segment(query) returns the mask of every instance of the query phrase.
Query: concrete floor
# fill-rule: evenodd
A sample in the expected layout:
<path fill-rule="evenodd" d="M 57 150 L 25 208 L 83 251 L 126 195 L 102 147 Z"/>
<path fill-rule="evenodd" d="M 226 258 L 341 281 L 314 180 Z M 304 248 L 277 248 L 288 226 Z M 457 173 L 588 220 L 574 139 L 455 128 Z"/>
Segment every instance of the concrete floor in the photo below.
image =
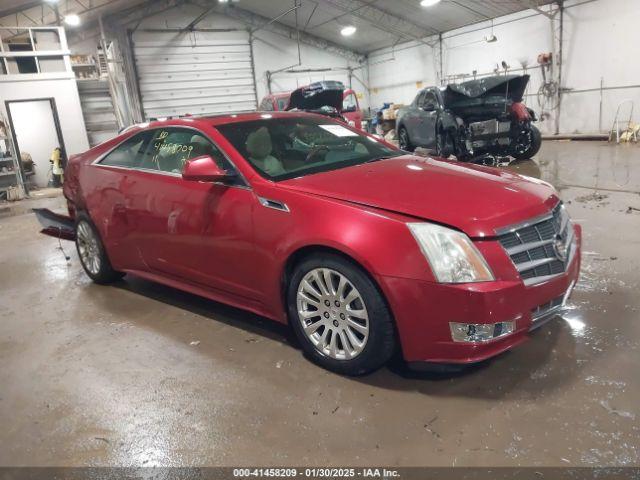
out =
<path fill-rule="evenodd" d="M 82 272 L 73 245 L 64 245 L 72 260 L 67 264 L 55 240 L 39 235 L 34 216 L 27 214 L 0 219 L 0 465 L 94 466 L 99 465 L 258 465 L 605 466 L 640 466 L 640 255 L 640 148 L 590 142 L 546 142 L 536 162 L 523 162 L 512 167 L 556 184 L 574 219 L 584 227 L 584 269 L 567 314 L 534 333 L 530 341 L 517 349 L 458 376 L 409 375 L 395 367 L 361 378 L 346 378 L 326 372 L 307 361 L 289 339 L 287 330 L 253 315 L 131 277 L 113 287 L 94 286 Z"/>

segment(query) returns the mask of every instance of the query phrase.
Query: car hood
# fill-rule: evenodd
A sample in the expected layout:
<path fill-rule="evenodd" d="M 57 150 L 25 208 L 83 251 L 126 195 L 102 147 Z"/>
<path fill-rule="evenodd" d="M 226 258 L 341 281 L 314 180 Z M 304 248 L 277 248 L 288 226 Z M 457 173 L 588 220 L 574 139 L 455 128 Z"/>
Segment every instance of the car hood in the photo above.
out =
<path fill-rule="evenodd" d="M 309 86 L 300 88 L 292 92 L 288 103 L 287 110 L 297 109 L 302 110 L 317 110 L 323 107 L 332 107 L 339 111 L 342 110 L 343 95 L 344 89 L 326 89 L 318 87 Z"/>
<path fill-rule="evenodd" d="M 559 201 L 555 191 L 548 183 L 499 169 L 465 164 L 445 160 L 405 155 L 403 156 L 287 180 L 277 183 L 283 188 L 381 209 L 458 228 L 471 237 L 481 238 L 495 236 L 497 230 L 546 213 Z"/>

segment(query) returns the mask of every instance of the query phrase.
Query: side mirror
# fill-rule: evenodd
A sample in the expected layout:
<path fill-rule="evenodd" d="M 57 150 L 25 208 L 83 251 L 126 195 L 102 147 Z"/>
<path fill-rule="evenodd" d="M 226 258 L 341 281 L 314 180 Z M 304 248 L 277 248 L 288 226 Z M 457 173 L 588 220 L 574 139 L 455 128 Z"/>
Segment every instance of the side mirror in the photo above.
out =
<path fill-rule="evenodd" d="M 345 113 L 354 112 L 356 111 L 356 105 L 350 105 L 342 110 L 342 112 L 347 112 Z"/>
<path fill-rule="evenodd" d="M 183 167 L 182 176 L 183 179 L 189 181 L 216 182 L 223 181 L 232 177 L 225 170 L 221 169 L 209 155 L 204 155 L 188 160 Z"/>
<path fill-rule="evenodd" d="M 423 110 L 427 112 L 431 112 L 436 110 L 436 108 L 435 104 L 431 103 L 429 103 L 423 106 Z"/>

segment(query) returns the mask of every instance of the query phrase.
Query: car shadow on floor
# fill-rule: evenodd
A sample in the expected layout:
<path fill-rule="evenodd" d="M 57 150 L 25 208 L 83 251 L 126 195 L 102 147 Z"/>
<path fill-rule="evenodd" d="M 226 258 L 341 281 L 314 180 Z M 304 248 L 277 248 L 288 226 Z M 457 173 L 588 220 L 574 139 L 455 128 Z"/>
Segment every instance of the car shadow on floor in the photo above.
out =
<path fill-rule="evenodd" d="M 575 377 L 581 365 L 576 360 L 575 343 L 567 327 L 560 317 L 555 318 L 532 335 L 529 341 L 513 350 L 504 353 L 493 359 L 460 369 L 424 372 L 412 370 L 398 357 L 391 361 L 389 365 L 371 374 L 358 377 L 344 377 L 352 381 L 383 389 L 417 392 L 432 396 L 459 396 L 494 399 L 515 396 L 523 398 L 534 398 L 564 386 Z M 271 339 L 300 351 L 300 347 L 293 333 L 289 327 L 258 315 L 150 281 L 130 276 L 112 286 L 139 295 L 245 331 L 255 335 Z M 300 362 L 311 361 L 300 355 Z"/>
<path fill-rule="evenodd" d="M 170 287 L 129 275 L 111 286 L 149 298 L 194 314 L 244 330 L 249 333 L 265 337 L 283 344 L 293 345 L 297 347 L 293 333 L 288 326 L 253 313 Z"/>

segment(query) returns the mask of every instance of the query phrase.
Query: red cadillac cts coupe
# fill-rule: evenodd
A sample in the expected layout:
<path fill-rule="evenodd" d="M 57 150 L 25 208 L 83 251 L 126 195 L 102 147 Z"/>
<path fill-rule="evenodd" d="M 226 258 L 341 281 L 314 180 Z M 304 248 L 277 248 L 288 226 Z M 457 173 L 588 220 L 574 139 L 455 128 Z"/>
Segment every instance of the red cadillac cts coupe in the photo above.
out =
<path fill-rule="evenodd" d="M 409 364 L 478 362 L 512 348 L 562 308 L 579 275 L 581 228 L 571 222 L 554 189 L 549 184 L 506 171 L 411 155 L 382 141 L 323 116 L 301 113 L 252 113 L 157 121 L 129 128 L 119 136 L 69 160 L 64 188 L 71 218 L 48 215 L 46 232 L 75 240 L 84 271 L 97 283 L 109 283 L 129 273 L 254 312 L 292 326 L 306 354 L 323 367 L 340 373 L 358 375 L 380 368 L 398 348 Z"/>

